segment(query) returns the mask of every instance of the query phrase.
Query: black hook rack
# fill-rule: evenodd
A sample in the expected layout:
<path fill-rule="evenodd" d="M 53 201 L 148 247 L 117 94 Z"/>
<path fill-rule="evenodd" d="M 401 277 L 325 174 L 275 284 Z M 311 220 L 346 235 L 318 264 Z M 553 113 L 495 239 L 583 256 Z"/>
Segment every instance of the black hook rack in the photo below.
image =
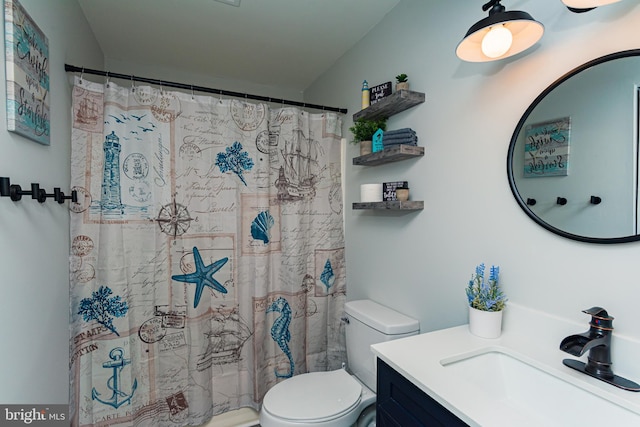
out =
<path fill-rule="evenodd" d="M 60 204 L 64 203 L 65 200 L 70 200 L 75 203 L 78 201 L 77 195 L 77 191 L 76 190 L 72 190 L 70 196 L 66 196 L 64 192 L 63 193 L 59 187 L 55 187 L 54 190 L 54 196 L 53 194 L 54 200 L 55 200 Z"/>
<path fill-rule="evenodd" d="M 534 206 L 537 202 L 536 199 L 531 198 L 527 198 L 526 203 L 526 204 L 530 206 Z"/>
<path fill-rule="evenodd" d="M 567 199 L 563 197 L 557 197 L 556 203 L 559 205 L 566 205 L 567 201 Z"/>
<path fill-rule="evenodd" d="M 601 203 L 602 201 L 601 197 L 592 195 L 590 198 L 590 203 L 596 205 Z"/>
<path fill-rule="evenodd" d="M 71 196 L 66 196 L 58 187 L 54 188 L 54 193 L 48 194 L 45 189 L 40 188 L 40 183 L 31 183 L 31 191 L 24 191 L 21 186 L 17 184 L 10 184 L 10 177 L 0 177 L 0 197 L 10 197 L 13 202 L 22 200 L 22 196 L 30 195 L 32 199 L 36 200 L 40 203 L 46 202 L 47 198 L 52 198 L 60 204 L 64 203 L 65 200 L 70 200 L 73 202 L 77 202 L 77 190 L 71 190 Z"/>

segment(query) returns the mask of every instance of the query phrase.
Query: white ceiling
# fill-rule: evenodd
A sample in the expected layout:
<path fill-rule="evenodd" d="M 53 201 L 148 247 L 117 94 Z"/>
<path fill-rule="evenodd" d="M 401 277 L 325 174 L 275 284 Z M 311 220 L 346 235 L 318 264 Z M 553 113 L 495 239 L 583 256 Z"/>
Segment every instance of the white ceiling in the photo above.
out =
<path fill-rule="evenodd" d="M 180 69 L 187 72 L 278 87 L 284 87 L 301 91 L 305 89 L 381 20 L 401 0 L 240 0 L 239 8 L 229 4 L 239 0 L 78 0 L 81 7 L 107 59 Z M 126 74 L 128 70 L 107 70 Z"/>

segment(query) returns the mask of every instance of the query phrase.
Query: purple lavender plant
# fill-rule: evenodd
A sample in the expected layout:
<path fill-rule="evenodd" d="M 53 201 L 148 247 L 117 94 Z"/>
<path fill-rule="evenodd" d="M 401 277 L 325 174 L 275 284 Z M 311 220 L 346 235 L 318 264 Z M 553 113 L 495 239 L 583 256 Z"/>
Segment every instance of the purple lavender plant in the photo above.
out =
<path fill-rule="evenodd" d="M 475 274 L 473 274 L 466 289 L 466 293 L 468 300 L 469 306 L 482 311 L 499 311 L 503 310 L 507 299 L 503 292 L 499 286 L 499 267 L 493 265 L 490 269 L 488 281 L 485 281 L 485 265 L 482 263 L 476 267 Z"/>

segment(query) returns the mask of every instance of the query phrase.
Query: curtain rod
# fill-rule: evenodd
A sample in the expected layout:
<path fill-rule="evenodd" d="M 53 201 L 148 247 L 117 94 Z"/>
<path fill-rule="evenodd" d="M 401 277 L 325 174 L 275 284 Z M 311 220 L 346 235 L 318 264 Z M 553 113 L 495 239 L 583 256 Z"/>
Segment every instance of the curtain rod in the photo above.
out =
<path fill-rule="evenodd" d="M 346 114 L 348 110 L 344 108 L 331 107 L 320 105 L 263 96 L 210 88 L 201 86 L 180 83 L 123 74 L 92 69 L 65 64 L 65 72 L 80 72 L 82 74 L 100 75 L 108 78 L 117 78 L 121 79 L 148 83 L 157 85 L 208 93 L 213 93 L 232 97 L 249 99 L 267 102 L 278 103 L 306 108 L 310 108 L 341 113 Z"/>

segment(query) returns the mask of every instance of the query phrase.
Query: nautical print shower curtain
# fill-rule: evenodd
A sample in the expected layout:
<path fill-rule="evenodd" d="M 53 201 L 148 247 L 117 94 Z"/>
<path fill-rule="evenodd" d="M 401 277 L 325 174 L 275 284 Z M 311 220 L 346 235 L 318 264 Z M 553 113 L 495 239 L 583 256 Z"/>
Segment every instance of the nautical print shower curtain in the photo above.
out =
<path fill-rule="evenodd" d="M 336 369 L 346 360 L 342 318 L 346 289 L 343 236 L 340 153 L 341 117 L 333 113 L 313 114 L 294 108 L 270 109 L 267 105 L 170 91 L 144 86 L 121 87 L 113 83 L 97 84 L 79 77 L 73 86 L 72 137 L 72 186 L 78 193 L 78 202 L 71 204 L 70 305 L 70 373 L 71 421 L 73 426 L 175 426 L 204 424 L 214 414 L 244 406 L 258 407 L 266 391 L 276 383 L 297 373 Z"/>

